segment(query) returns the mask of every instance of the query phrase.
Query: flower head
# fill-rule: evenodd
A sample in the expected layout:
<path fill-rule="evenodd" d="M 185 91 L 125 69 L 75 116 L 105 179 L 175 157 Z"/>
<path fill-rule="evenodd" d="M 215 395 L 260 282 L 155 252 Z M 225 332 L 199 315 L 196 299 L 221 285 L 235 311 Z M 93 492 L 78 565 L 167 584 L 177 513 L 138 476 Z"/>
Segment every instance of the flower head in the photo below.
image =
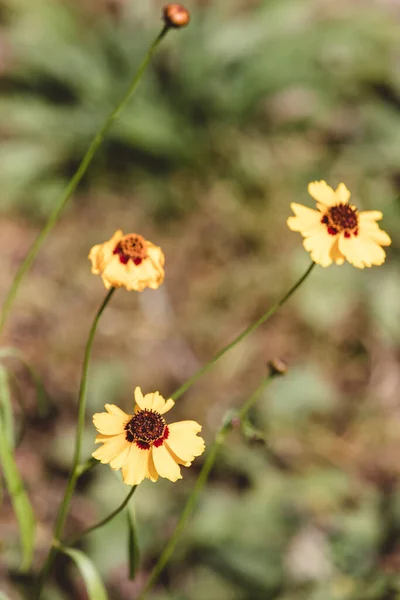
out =
<path fill-rule="evenodd" d="M 288 218 L 287 223 L 291 230 L 300 232 L 304 238 L 303 245 L 306 250 L 310 252 L 312 260 L 323 267 L 331 265 L 333 261 L 340 266 L 346 260 L 357 268 L 371 267 L 373 265 L 380 265 L 384 262 L 386 255 L 382 247 L 391 244 L 391 240 L 387 233 L 380 229 L 376 222 L 382 218 L 382 213 L 378 211 L 369 211 L 359 212 L 355 206 L 349 203 L 350 192 L 342 182 L 335 191 L 324 181 L 317 181 L 309 184 L 308 189 L 309 193 L 317 202 L 317 211 L 293 202 L 291 207 L 296 216 Z"/>
<path fill-rule="evenodd" d="M 117 287 L 124 287 L 128 290 L 141 291 L 147 287 L 157 289 L 164 279 L 164 270 L 163 266 L 165 261 L 164 255 L 161 249 L 139 235 L 134 233 L 125 235 L 119 229 L 110 239 L 102 244 L 96 245 L 91 249 L 88 257 L 92 263 L 92 273 L 101 275 L 106 288 Z"/>
<path fill-rule="evenodd" d="M 194 458 L 201 455 L 205 448 L 204 440 L 197 435 L 201 430 L 201 426 L 195 421 L 182 421 L 167 425 L 163 415 L 175 405 L 172 399 L 165 400 L 158 392 L 150 393 L 144 396 L 138 386 L 134 393 L 136 403 L 133 414 L 127 414 L 115 405 L 105 404 L 106 412 L 93 414 L 93 422 L 99 433 L 95 441 L 104 444 L 91 455 L 105 464 L 109 463 L 114 470 L 121 469 L 124 482 L 128 485 L 138 485 L 145 477 L 155 482 L 160 476 L 173 481 L 182 478 L 179 465 L 190 466 Z"/>

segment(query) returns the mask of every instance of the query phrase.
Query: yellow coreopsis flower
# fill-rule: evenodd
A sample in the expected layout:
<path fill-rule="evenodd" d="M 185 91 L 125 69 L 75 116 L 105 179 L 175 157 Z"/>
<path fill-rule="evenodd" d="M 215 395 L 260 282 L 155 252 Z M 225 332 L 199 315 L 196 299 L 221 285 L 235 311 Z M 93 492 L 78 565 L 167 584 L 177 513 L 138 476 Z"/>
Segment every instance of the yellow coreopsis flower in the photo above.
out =
<path fill-rule="evenodd" d="M 99 433 L 95 441 L 104 444 L 91 455 L 116 470 L 121 468 L 124 482 L 128 485 L 137 485 L 145 478 L 155 481 L 161 476 L 174 482 L 182 477 L 179 465 L 190 466 L 194 458 L 202 454 L 205 448 L 204 440 L 198 434 L 202 428 L 196 421 L 182 421 L 167 425 L 163 415 L 175 405 L 172 399 L 165 400 L 158 392 L 150 393 L 144 396 L 138 386 L 134 393 L 136 403 L 133 415 L 126 413 L 114 404 L 105 404 L 106 412 L 93 414 L 93 422 Z"/>
<path fill-rule="evenodd" d="M 93 246 L 88 257 L 92 263 L 92 273 L 100 274 L 106 288 L 116 287 L 124 287 L 128 290 L 141 291 L 147 287 L 157 289 L 164 279 L 164 267 L 165 258 L 161 249 L 139 235 L 134 233 L 125 235 L 118 229 L 111 239 L 102 244 Z"/>
<path fill-rule="evenodd" d="M 382 213 L 378 211 L 369 211 L 359 212 L 355 206 L 349 203 L 350 192 L 342 182 L 335 191 L 324 181 L 317 181 L 309 184 L 308 189 L 309 193 L 317 202 L 317 211 L 296 203 L 292 203 L 291 207 L 296 216 L 288 218 L 287 223 L 291 230 L 300 232 L 304 238 L 303 245 L 310 254 L 313 261 L 323 267 L 331 265 L 333 261 L 340 266 L 346 260 L 357 268 L 371 267 L 373 265 L 380 265 L 384 262 L 386 255 L 382 247 L 391 244 L 391 239 L 385 231 L 381 230 L 376 222 L 382 218 Z"/>

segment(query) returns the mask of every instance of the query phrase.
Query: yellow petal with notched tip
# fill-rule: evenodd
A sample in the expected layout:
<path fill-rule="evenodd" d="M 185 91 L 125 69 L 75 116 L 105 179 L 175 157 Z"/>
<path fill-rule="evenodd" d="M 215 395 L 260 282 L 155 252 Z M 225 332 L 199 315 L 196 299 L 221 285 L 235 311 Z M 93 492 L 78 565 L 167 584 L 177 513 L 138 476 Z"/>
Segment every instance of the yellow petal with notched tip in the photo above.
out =
<path fill-rule="evenodd" d="M 154 466 L 157 472 L 160 476 L 168 479 L 174 482 L 182 477 L 179 466 L 174 460 L 171 455 L 168 451 L 165 445 L 162 445 L 158 447 L 153 446 L 152 451 Z"/>

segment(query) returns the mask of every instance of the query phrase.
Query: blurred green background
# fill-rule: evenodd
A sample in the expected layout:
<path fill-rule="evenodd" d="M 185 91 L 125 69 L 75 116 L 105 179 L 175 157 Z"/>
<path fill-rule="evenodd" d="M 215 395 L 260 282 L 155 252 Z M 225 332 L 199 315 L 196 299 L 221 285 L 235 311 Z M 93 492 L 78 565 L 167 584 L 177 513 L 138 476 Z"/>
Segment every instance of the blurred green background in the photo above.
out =
<path fill-rule="evenodd" d="M 43 378 L 52 408 L 46 420 L 38 417 L 34 389 L 22 366 L 7 362 L 18 378 L 27 415 L 26 431 L 16 457 L 38 520 L 35 569 L 43 563 L 71 461 L 79 378 L 87 331 L 105 292 L 100 278 L 91 275 L 87 255 L 92 245 L 108 239 L 117 228 L 138 232 L 165 249 L 166 282 L 158 291 L 116 293 L 98 328 L 90 374 L 89 406 L 83 453 L 93 452 L 95 432 L 89 416 L 109 401 L 130 412 L 134 386 L 168 395 L 289 288 L 310 263 L 299 236 L 285 226 L 291 200 L 313 206 L 306 183 L 323 178 L 334 187 L 344 180 L 358 208 L 383 210 L 382 226 L 394 240 L 384 266 L 360 271 L 348 265 L 315 270 L 296 296 L 267 324 L 230 353 L 177 403 L 172 420 L 188 418 L 201 421 L 206 442 L 210 444 L 226 410 L 243 402 L 258 385 L 269 358 L 286 359 L 289 373 L 266 391 L 250 418 L 265 435 L 266 443 L 249 444 L 237 431 L 230 437 L 175 554 L 149 598 L 153 600 L 391 600 L 400 597 L 400 402 L 400 68 L 400 6 L 391 0 L 200 0 L 187 3 L 193 17 L 189 28 L 168 34 L 140 85 L 138 93 L 117 122 L 23 284 L 3 341 L 22 350 Z M 123 0 L 0 0 L 0 210 L 1 296 L 5 295 L 17 268 L 101 122 L 122 95 L 159 27 L 162 2 Z M 137 581 L 130 582 L 127 570 L 127 524 L 124 516 L 87 538 L 82 547 L 96 563 L 113 600 L 133 600 L 172 531 L 204 459 L 204 454 L 177 484 L 143 482 L 134 497 L 142 557 Z M 74 535 L 114 509 L 128 491 L 107 466 L 99 466 L 83 479 L 74 498 L 66 532 Z M 31 580 L 18 574 L 18 531 L 6 492 L 2 493 L 0 579 L 11 600 L 30 598 Z M 86 599 L 83 583 L 68 560 L 59 558 L 46 600 Z"/>

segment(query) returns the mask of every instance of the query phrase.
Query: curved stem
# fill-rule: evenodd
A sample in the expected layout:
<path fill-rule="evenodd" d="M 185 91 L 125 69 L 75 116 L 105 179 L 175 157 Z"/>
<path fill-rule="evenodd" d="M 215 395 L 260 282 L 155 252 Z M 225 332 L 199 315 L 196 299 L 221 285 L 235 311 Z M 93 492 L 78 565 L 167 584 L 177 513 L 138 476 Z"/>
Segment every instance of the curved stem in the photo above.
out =
<path fill-rule="evenodd" d="M 75 537 L 70 541 L 63 544 L 69 546 L 73 545 L 81 539 L 93 531 L 105 525 L 109 522 L 116 516 L 126 507 L 130 500 L 137 487 L 138 486 L 133 486 L 126 497 L 120 505 L 111 513 L 106 517 L 100 521 L 85 530 Z"/>
<path fill-rule="evenodd" d="M 214 355 L 214 357 L 207 363 L 203 366 L 173 393 L 171 398 L 176 400 L 217 362 L 220 358 L 237 344 L 254 331 L 272 316 L 281 307 L 287 302 L 308 276 L 311 272 L 315 265 L 313 261 L 305 272 L 300 278 L 281 299 L 270 308 L 254 323 L 248 327 L 231 342 Z"/>
<path fill-rule="evenodd" d="M 73 461 L 71 472 L 67 485 L 63 500 L 59 510 L 54 531 L 54 537 L 52 547 L 42 569 L 39 580 L 36 598 L 39 600 L 42 590 L 44 582 L 51 568 L 58 550 L 57 546 L 59 545 L 67 515 L 71 499 L 78 479 L 80 474 L 80 463 L 82 440 L 82 436 L 85 423 L 86 395 L 88 370 L 94 338 L 98 323 L 100 318 L 111 298 L 116 288 L 111 288 L 106 296 L 97 312 L 90 330 L 86 346 L 82 370 L 78 404 L 78 418 Z"/>
<path fill-rule="evenodd" d="M 79 166 L 56 203 L 46 223 L 37 236 L 26 257 L 20 266 L 16 274 L 4 301 L 1 313 L 0 322 L 0 334 L 4 326 L 19 288 L 20 283 L 34 261 L 45 239 L 52 229 L 69 199 L 77 187 L 87 170 L 93 158 L 104 139 L 113 122 L 119 115 L 130 99 L 135 91 L 142 76 L 156 49 L 159 44 L 169 30 L 169 26 L 165 25 L 150 47 L 145 57 L 126 92 L 121 100 L 115 108 L 108 116 L 93 139 L 88 149 L 83 157 Z"/>
<path fill-rule="evenodd" d="M 207 480 L 222 445 L 232 427 L 232 411 L 229 411 L 225 418 L 213 444 L 203 465 L 193 489 L 182 512 L 172 535 L 153 569 L 145 586 L 137 600 L 144 600 L 147 593 L 156 581 L 170 558 L 183 531 L 187 522 L 195 507 L 199 496 Z M 274 371 L 267 376 L 238 412 L 239 418 L 244 418 L 249 410 L 254 404 L 265 387 L 278 373 Z"/>

